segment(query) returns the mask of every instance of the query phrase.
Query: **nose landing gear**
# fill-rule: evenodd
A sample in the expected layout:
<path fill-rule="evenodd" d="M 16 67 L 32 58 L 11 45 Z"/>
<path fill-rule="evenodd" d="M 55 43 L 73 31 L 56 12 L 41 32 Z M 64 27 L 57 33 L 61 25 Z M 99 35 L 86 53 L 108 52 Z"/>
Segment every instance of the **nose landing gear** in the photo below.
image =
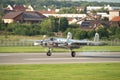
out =
<path fill-rule="evenodd" d="M 49 48 L 48 52 L 46 54 L 47 56 L 51 56 L 52 55 L 51 50 L 51 48 Z"/>
<path fill-rule="evenodd" d="M 50 50 L 47 52 L 47 56 L 51 56 L 52 54 Z"/>

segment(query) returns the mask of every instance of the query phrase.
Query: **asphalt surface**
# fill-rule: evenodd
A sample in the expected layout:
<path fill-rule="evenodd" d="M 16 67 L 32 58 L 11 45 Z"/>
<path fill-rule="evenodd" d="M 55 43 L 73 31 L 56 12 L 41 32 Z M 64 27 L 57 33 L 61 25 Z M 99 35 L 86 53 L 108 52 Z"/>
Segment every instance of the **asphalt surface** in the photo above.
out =
<path fill-rule="evenodd" d="M 71 57 L 71 54 L 69 53 L 52 53 L 52 56 L 46 56 L 46 53 L 0 53 L 0 64 L 59 64 L 63 63 L 61 64 L 68 63 L 98 63 L 113 62 L 111 63 L 116 62 L 120 62 L 120 52 L 78 52 L 76 56 L 77 57 Z"/>

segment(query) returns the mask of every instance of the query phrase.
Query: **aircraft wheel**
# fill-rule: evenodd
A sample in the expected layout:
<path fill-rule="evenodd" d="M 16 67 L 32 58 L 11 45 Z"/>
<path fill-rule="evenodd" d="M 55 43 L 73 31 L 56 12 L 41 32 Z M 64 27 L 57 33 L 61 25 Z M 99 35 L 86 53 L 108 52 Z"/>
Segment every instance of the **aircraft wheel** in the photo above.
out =
<path fill-rule="evenodd" d="M 72 57 L 75 57 L 76 55 L 75 51 L 72 51 L 71 54 Z"/>
<path fill-rule="evenodd" d="M 47 53 L 47 56 L 51 56 L 52 54 L 49 50 Z"/>

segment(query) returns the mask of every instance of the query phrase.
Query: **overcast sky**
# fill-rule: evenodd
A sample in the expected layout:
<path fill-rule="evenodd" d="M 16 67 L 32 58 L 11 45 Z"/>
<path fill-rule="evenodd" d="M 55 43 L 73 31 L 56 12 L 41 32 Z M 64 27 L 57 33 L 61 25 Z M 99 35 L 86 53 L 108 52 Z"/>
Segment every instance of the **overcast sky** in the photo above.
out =
<path fill-rule="evenodd" d="M 105 2 L 112 2 L 117 3 L 115 2 L 120 3 L 120 0 L 71 0 L 74 1 L 92 1 Z"/>

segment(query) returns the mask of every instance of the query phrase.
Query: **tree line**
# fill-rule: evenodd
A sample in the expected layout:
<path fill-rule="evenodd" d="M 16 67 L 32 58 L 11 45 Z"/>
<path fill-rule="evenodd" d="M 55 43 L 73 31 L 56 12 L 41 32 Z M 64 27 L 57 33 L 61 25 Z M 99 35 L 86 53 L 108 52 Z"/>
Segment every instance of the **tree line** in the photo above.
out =
<path fill-rule="evenodd" d="M 99 6 L 97 5 L 102 6 L 103 6 L 108 4 L 112 6 L 119 6 L 119 3 L 115 3 L 109 2 L 110 3 L 104 2 L 96 2 L 98 1 L 94 2 L 96 1 L 92 2 L 82 1 L 78 1 L 64 0 L 33 0 L 35 1 L 31 0 L 1 0 L 0 3 L 1 5 L 2 3 L 3 7 L 5 7 L 9 4 L 12 5 L 16 4 L 21 5 L 25 5 L 23 4 L 27 5 L 31 5 L 36 9 L 46 9 L 46 6 L 48 8 L 52 8 L 52 9 L 65 7 L 78 6 L 76 7 L 81 6 L 83 7 L 84 6 Z"/>
<path fill-rule="evenodd" d="M 33 23 L 35 24 L 27 23 L 21 23 L 23 24 L 19 23 L 9 23 L 11 24 L 4 23 L 2 22 L 4 21 L 0 20 L 0 31 L 3 32 L 7 31 L 8 32 L 11 34 L 20 35 L 28 35 L 26 36 L 41 35 L 45 34 L 48 35 L 53 35 L 53 32 L 57 32 L 62 31 L 63 32 L 67 29 L 68 25 L 68 21 L 67 18 L 64 17 L 60 18 L 50 17 L 45 19 L 40 23 Z"/>
<path fill-rule="evenodd" d="M 0 34 L 4 34 L 2 35 L 6 34 L 6 31 L 9 36 L 9 34 L 12 35 L 22 35 L 27 36 L 42 35 L 54 36 L 54 33 L 57 32 L 62 32 L 65 36 L 67 33 L 68 32 L 72 32 L 73 36 L 73 38 L 78 39 L 92 39 L 94 36 L 96 32 L 98 32 L 100 36 L 101 39 L 116 39 L 114 38 L 120 39 L 120 27 L 118 26 L 110 26 L 109 28 L 103 27 L 101 27 L 96 30 L 92 30 L 86 31 L 81 29 L 80 26 L 81 25 L 73 24 L 68 24 L 68 22 L 67 18 L 60 18 L 50 17 L 45 19 L 40 23 L 36 23 L 32 24 L 24 23 L 20 24 L 22 23 L 15 23 L 7 24 L 3 24 L 2 20 L 0 20 Z"/>

